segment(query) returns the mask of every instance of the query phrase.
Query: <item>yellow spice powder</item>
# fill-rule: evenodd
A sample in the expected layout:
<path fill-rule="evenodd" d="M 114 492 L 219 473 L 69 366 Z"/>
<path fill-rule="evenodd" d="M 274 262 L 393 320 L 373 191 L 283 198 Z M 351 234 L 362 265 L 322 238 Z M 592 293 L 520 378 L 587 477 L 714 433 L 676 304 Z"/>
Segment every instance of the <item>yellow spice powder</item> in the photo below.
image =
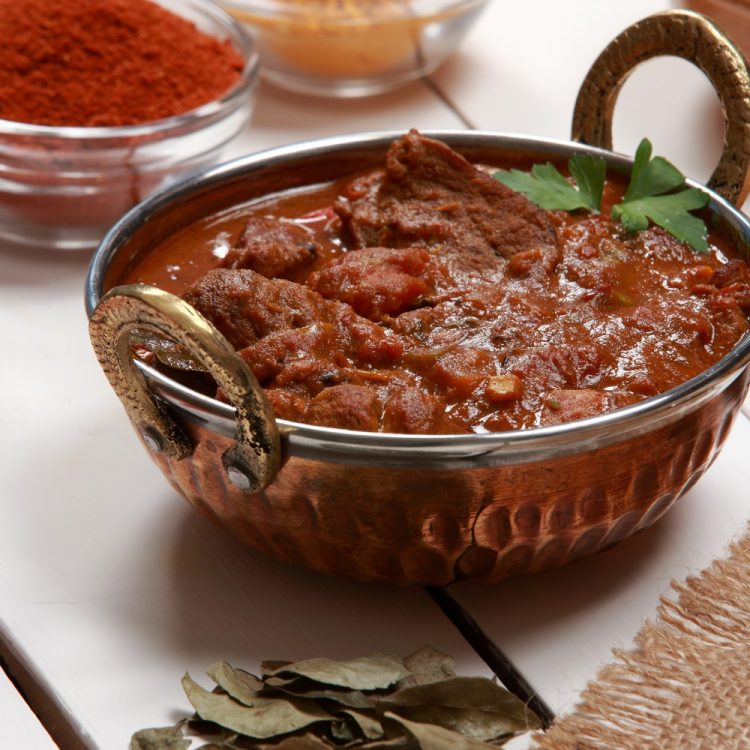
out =
<path fill-rule="evenodd" d="M 236 18 L 259 30 L 264 54 L 291 70 L 309 74 L 334 77 L 363 78 L 422 67 L 420 40 L 422 30 L 426 25 L 449 17 L 458 11 L 447 10 L 427 17 L 414 15 L 409 0 L 278 0 L 278 15 L 231 9 Z"/>

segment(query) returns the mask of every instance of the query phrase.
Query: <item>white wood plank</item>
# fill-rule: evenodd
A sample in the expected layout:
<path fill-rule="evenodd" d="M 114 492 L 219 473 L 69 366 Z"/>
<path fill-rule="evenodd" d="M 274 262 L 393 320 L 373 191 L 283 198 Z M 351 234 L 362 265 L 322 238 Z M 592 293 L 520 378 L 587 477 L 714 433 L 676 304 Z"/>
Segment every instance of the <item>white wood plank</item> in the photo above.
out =
<path fill-rule="evenodd" d="M 35 676 L 54 688 L 59 701 L 98 747 L 124 747 L 129 734 L 143 726 L 167 723 L 188 709 L 178 682 L 185 669 L 197 676 L 213 661 L 224 658 L 254 670 L 262 658 L 345 657 L 385 650 L 405 654 L 428 642 L 456 656 L 465 672 L 487 673 L 473 653 L 422 591 L 361 584 L 319 576 L 273 562 L 245 549 L 197 515 L 165 483 L 135 440 L 89 349 L 79 295 L 80 269 L 72 262 L 69 276 L 56 282 L 32 261 L 4 265 L 21 277 L 38 269 L 45 300 L 24 300 L 23 287 L 3 288 L 3 318 L 11 308 L 21 322 L 5 340 L 11 350 L 21 351 L 46 320 L 47 336 L 39 342 L 30 368 L 3 372 L 3 387 L 14 396 L 16 406 L 2 433 L 4 488 L 0 502 L 0 609 L 4 616 L 4 637 Z"/>
<path fill-rule="evenodd" d="M 0 670 L 0 730 L 0 747 L 9 749 L 16 748 L 24 748 L 24 750 L 57 750 L 57 746 L 52 740 L 49 735 L 4 672 Z"/>
<path fill-rule="evenodd" d="M 612 647 L 628 647 L 644 619 L 654 616 L 659 596 L 667 592 L 671 581 L 699 571 L 723 553 L 730 541 L 742 532 L 750 520 L 750 468 L 746 460 L 750 443 L 750 420 L 740 415 L 719 457 L 699 483 L 654 526 L 607 551 L 555 571 L 508 580 L 490 589 L 473 584 L 456 584 L 448 589 L 476 619 L 481 628 L 511 659 L 555 712 L 569 711 L 587 680 L 594 676 L 598 667 L 610 660 Z"/>
<path fill-rule="evenodd" d="M 413 127 L 422 129 L 463 128 L 463 124 L 450 108 L 439 100 L 423 82 L 415 82 L 388 94 L 359 99 L 320 98 L 287 92 L 271 84 L 262 81 L 259 87 L 259 96 L 251 125 L 227 150 L 227 158 L 288 143 L 348 133 L 382 130 L 407 130 Z"/>
<path fill-rule="evenodd" d="M 0 503 L 0 610 L 4 615 L 0 633 L 39 684 L 46 687 L 93 747 L 124 747 L 131 732 L 145 725 L 168 723 L 187 710 L 178 677 L 188 668 L 196 677 L 213 660 L 225 657 L 251 669 L 265 657 L 348 656 L 378 650 L 408 651 L 427 642 L 457 655 L 461 672 L 486 673 L 476 657 L 421 592 L 335 580 L 280 565 L 245 550 L 193 513 L 167 486 L 140 448 L 95 362 L 86 338 L 81 289 L 88 259 L 78 255 L 33 253 L 0 248 L 0 308 L 4 350 L 16 353 L 17 366 L 0 368 L 0 388 L 9 395 L 0 439 L 3 480 Z M 573 42 L 562 54 L 551 55 L 564 4 L 539 0 L 510 7 L 496 0 L 484 22 L 435 80 L 481 127 L 566 137 L 578 81 L 602 44 L 626 23 L 661 3 L 603 4 L 586 1 L 589 22 L 563 26 Z M 563 573 L 553 574 L 530 600 L 519 582 L 491 589 L 460 589 L 460 597 L 485 624 L 501 619 L 506 594 L 519 597 L 520 622 L 504 623 L 505 630 L 489 630 L 516 657 L 542 692 L 571 698 L 582 677 L 556 650 L 551 659 L 544 645 L 555 631 L 557 647 L 568 649 L 572 634 L 566 624 L 581 612 L 593 614 L 602 652 L 631 633 L 618 631 L 620 609 L 596 606 L 608 597 L 601 589 L 610 585 L 623 592 L 633 575 L 619 556 L 619 563 L 603 570 L 601 581 L 593 570 L 567 601 L 549 599 L 546 627 L 533 615 Z M 419 82 L 391 95 L 354 101 L 312 99 L 261 86 L 253 127 L 229 150 L 228 156 L 318 136 L 374 129 L 460 127 L 460 120 Z M 682 550 L 709 520 L 706 506 L 691 495 L 665 521 L 665 529 L 634 540 L 642 571 L 657 557 L 655 533 Z M 632 131 L 615 132 L 622 151 L 645 132 L 634 117 Z M 678 526 L 676 521 L 691 503 L 703 509 L 699 518 Z M 662 591 L 673 572 L 667 564 L 657 572 Z M 727 460 L 724 456 L 694 492 L 701 491 Z M 669 150 L 654 138 L 657 148 L 681 163 Z M 534 23 L 536 44 L 529 43 L 529 24 Z M 738 523 L 746 517 L 732 505 Z"/>
<path fill-rule="evenodd" d="M 627 3 L 605 3 L 594 0 L 578 0 L 573 4 L 549 0 L 532 0 L 512 5 L 498 0 L 491 3 L 476 28 L 471 31 L 459 53 L 432 77 L 476 128 L 562 139 L 569 139 L 573 108 L 580 85 L 593 61 L 611 39 L 633 22 L 673 5 L 667 0 L 633 0 Z M 657 152 L 671 159 L 691 177 L 707 179 L 719 158 L 723 133 L 720 109 L 710 85 L 696 68 L 680 59 L 664 58 L 643 63 L 625 84 L 616 109 L 614 123 L 614 149 L 631 155 L 642 137 L 649 136 Z"/>
<path fill-rule="evenodd" d="M 11 396 L 0 437 L 3 483 L 0 495 L 0 637 L 41 691 L 47 691 L 82 740 L 92 747 L 125 747 L 132 732 L 145 726 L 170 723 L 189 709 L 178 682 L 186 669 L 198 678 L 214 660 L 224 658 L 253 670 L 263 658 L 348 657 L 384 650 L 405 654 L 427 643 L 456 656 L 462 672 L 487 675 L 488 671 L 423 591 L 362 584 L 329 578 L 279 564 L 243 548 L 228 535 L 207 523 L 170 489 L 137 442 L 90 349 L 81 293 L 89 257 L 75 254 L 34 253 L 0 247 L 0 308 L 4 351 L 17 353 L 16 366 L 0 367 L 0 389 Z M 338 132 L 391 127 L 456 127 L 458 119 L 420 83 L 399 93 L 365 102 L 326 102 L 297 97 L 263 87 L 253 128 L 232 150 L 232 154 Z"/>

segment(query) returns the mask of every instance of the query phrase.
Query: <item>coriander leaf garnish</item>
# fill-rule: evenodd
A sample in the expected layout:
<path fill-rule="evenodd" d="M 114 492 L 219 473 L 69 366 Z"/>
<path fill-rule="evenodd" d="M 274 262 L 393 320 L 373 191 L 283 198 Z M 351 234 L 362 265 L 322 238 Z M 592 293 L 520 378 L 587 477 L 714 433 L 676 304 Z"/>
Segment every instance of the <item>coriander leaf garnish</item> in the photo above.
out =
<path fill-rule="evenodd" d="M 627 231 L 633 232 L 648 228 L 649 219 L 679 240 L 688 243 L 698 252 L 708 252 L 708 230 L 703 221 L 688 212 L 707 206 L 710 197 L 697 188 L 688 188 L 676 193 L 668 192 L 683 185 L 685 180 L 681 172 L 663 157 L 651 158 L 652 146 L 649 140 L 644 138 L 638 146 L 629 184 L 622 202 L 612 208 L 612 217 L 621 222 Z"/>
<path fill-rule="evenodd" d="M 579 191 L 586 199 L 588 206 L 596 211 L 600 210 L 606 174 L 606 164 L 604 160 L 587 154 L 575 154 L 568 162 L 569 169 L 576 182 Z"/>
<path fill-rule="evenodd" d="M 626 230 L 632 232 L 647 228 L 649 219 L 655 224 L 661 227 L 678 239 L 689 244 L 698 252 L 707 252 L 708 246 L 706 225 L 701 219 L 689 213 L 689 211 L 705 207 L 709 199 L 708 195 L 695 188 L 691 188 L 672 194 L 646 197 L 623 202 L 614 206 L 612 213 L 614 218 L 620 221 Z"/>
<path fill-rule="evenodd" d="M 577 160 L 574 168 L 572 164 L 574 157 L 570 161 L 569 166 L 577 181 L 579 187 L 575 187 L 550 163 L 534 165 L 530 173 L 519 170 L 499 170 L 493 174 L 495 179 L 510 188 L 525 195 L 533 202 L 546 210 L 562 210 L 571 211 L 579 209 L 598 211 L 601 205 L 601 190 L 603 186 L 604 162 L 591 157 L 587 160 Z M 601 161 L 601 168 L 593 162 Z M 597 196 L 596 191 L 597 185 L 601 186 Z"/>
<path fill-rule="evenodd" d="M 662 157 L 651 158 L 652 145 L 648 139 L 643 138 L 637 148 L 629 183 L 623 202 L 640 199 L 645 197 L 661 195 L 682 185 L 685 179 L 684 175 L 673 165 Z"/>
<path fill-rule="evenodd" d="M 698 252 L 708 252 L 708 233 L 705 223 L 689 212 L 704 207 L 709 203 L 709 195 L 696 188 L 686 188 L 678 192 L 671 192 L 684 185 L 685 177 L 674 165 L 662 157 L 652 157 L 652 144 L 644 137 L 637 148 L 629 183 L 622 201 L 612 208 L 612 218 L 621 222 L 626 231 L 633 232 L 647 229 L 650 222 L 664 229 L 677 239 L 690 245 Z M 592 211 L 600 211 L 605 177 L 606 165 L 604 160 L 587 154 L 576 154 L 568 161 L 568 168 L 575 181 L 575 186 L 550 163 L 534 165 L 530 173 L 517 170 L 499 170 L 493 174 L 495 179 L 513 190 L 519 192 L 544 209 L 573 211 L 581 209 Z"/>

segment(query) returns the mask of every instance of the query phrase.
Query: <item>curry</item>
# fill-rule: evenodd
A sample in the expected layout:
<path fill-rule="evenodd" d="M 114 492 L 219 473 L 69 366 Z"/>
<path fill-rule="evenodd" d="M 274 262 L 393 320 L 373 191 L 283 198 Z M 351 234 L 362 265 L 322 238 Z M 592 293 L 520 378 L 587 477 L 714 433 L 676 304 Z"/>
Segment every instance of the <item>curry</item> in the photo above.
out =
<path fill-rule="evenodd" d="M 725 238 L 711 234 L 709 252 L 700 254 L 656 226 L 633 234 L 611 220 L 609 209 L 623 196 L 624 181 L 609 174 L 601 213 L 545 211 L 493 178 L 490 166 L 474 166 L 447 146 L 413 131 L 392 144 L 382 169 L 280 195 L 198 222 L 176 233 L 133 268 L 125 281 L 150 283 L 184 297 L 228 338 L 263 386 L 278 418 L 352 430 L 423 434 L 477 433 L 524 429 L 581 419 L 628 405 L 682 384 L 724 357 L 750 329 L 750 270 Z"/>

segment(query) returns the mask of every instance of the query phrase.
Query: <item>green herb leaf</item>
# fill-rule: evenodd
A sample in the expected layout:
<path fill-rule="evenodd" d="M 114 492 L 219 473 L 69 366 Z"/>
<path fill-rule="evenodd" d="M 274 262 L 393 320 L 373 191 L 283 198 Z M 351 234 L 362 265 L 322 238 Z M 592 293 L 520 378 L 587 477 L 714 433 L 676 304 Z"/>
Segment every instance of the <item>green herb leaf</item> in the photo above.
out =
<path fill-rule="evenodd" d="M 677 168 L 662 157 L 651 158 L 652 146 L 649 140 L 644 138 L 638 146 L 628 188 L 622 202 L 613 207 L 612 216 L 621 222 L 627 231 L 634 232 L 646 229 L 651 221 L 664 229 L 679 240 L 688 243 L 698 252 L 708 252 L 708 231 L 703 221 L 688 212 L 707 206 L 709 199 L 708 195 L 695 188 L 689 188 L 676 193 L 669 192 L 684 184 L 685 178 Z"/>
<path fill-rule="evenodd" d="M 604 160 L 587 154 L 576 154 L 569 160 L 568 167 L 576 182 L 581 195 L 585 198 L 587 206 L 596 211 L 600 210 L 606 174 L 606 165 Z"/>
<path fill-rule="evenodd" d="M 708 195 L 695 188 L 690 188 L 677 193 L 660 196 L 651 196 L 622 202 L 613 207 L 613 217 L 621 222 L 627 231 L 633 232 L 648 228 L 649 219 L 681 241 L 688 243 L 698 252 L 708 252 L 708 232 L 705 223 L 697 217 L 692 215 L 689 211 L 705 207 L 709 200 Z"/>
<path fill-rule="evenodd" d="M 613 207 L 612 217 L 621 222 L 627 231 L 635 232 L 647 229 L 650 221 L 663 228 L 678 240 L 688 243 L 698 252 L 708 252 L 708 232 L 704 222 L 688 212 L 707 206 L 710 198 L 696 187 L 670 193 L 685 183 L 685 177 L 674 165 L 662 157 L 652 157 L 652 144 L 644 137 L 637 148 L 629 184 L 622 201 Z M 586 154 L 576 154 L 568 161 L 568 167 L 576 183 L 575 187 L 550 163 L 534 165 L 530 173 L 517 170 L 499 170 L 493 174 L 495 179 L 515 191 L 523 194 L 543 209 L 572 211 L 580 209 L 600 211 L 606 172 L 605 160 Z"/>
<path fill-rule="evenodd" d="M 682 185 L 685 179 L 684 175 L 668 161 L 662 157 L 651 158 L 652 150 L 652 145 L 648 139 L 643 138 L 637 148 L 628 188 L 622 201 L 626 202 L 650 196 L 660 195 Z"/>
<path fill-rule="evenodd" d="M 604 160 L 591 158 L 590 160 L 582 159 L 577 160 L 574 168 L 578 173 L 578 188 L 574 187 L 551 163 L 533 165 L 531 173 L 515 170 L 499 170 L 493 174 L 495 179 L 510 188 L 525 195 L 533 202 L 545 209 L 572 211 L 578 209 L 599 210 L 601 203 L 601 188 L 603 188 L 603 177 L 599 176 L 603 172 Z M 598 195 L 596 185 L 600 185 Z M 601 162 L 601 166 L 595 162 Z"/>

